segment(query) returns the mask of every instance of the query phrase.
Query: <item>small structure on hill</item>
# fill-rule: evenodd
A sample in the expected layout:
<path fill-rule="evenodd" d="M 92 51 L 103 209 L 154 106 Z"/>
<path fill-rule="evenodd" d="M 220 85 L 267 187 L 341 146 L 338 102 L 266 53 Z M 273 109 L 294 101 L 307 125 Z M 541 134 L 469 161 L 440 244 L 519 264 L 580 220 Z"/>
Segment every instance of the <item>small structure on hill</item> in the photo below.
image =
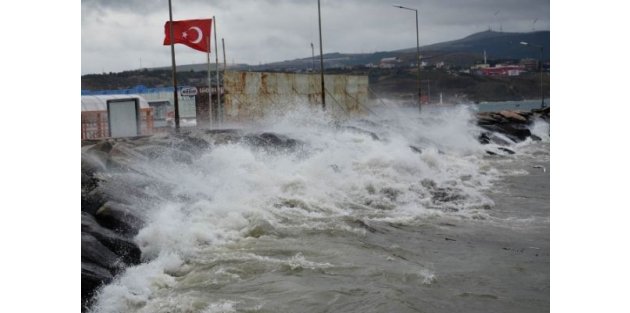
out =
<path fill-rule="evenodd" d="M 382 58 L 379 65 L 380 68 L 393 68 L 399 66 L 399 65 L 401 62 L 400 58 L 398 57 L 389 57 L 385 58 Z"/>

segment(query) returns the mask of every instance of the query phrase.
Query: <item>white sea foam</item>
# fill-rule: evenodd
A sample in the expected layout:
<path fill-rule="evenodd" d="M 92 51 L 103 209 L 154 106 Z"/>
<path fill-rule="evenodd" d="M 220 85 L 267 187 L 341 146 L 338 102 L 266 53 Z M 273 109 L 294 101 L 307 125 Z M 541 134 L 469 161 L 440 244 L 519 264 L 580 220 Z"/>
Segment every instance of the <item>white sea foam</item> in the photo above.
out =
<path fill-rule="evenodd" d="M 550 138 L 550 125 L 549 123 L 539 119 L 534 121 L 534 122 L 530 128 L 531 133 L 539 137 L 545 142 L 549 142 Z"/>
<path fill-rule="evenodd" d="M 473 113 L 464 107 L 432 110 L 419 116 L 414 109 L 383 108 L 374 117 L 337 122 L 321 111 L 303 108 L 261 121 L 255 129 L 244 129 L 244 133 L 266 131 L 288 136 L 303 143 L 292 151 L 275 151 L 240 143 L 231 143 L 216 145 L 194 157 L 190 165 L 166 157 L 149 160 L 130 161 L 131 172 L 113 173 L 108 176 L 109 191 L 124 194 L 126 187 L 141 186 L 144 196 L 129 196 L 126 201 L 146 216 L 147 224 L 136 237 L 146 263 L 130 268 L 115 281 L 100 291 L 94 312 L 133 312 L 160 306 L 154 301 L 168 301 L 154 295 L 179 283 L 171 274 L 184 270 L 188 262 L 202 257 L 209 249 L 237 242 L 251 236 L 273 236 L 285 232 L 297 233 L 314 229 L 334 229 L 342 231 L 365 233 L 365 229 L 343 222 L 359 219 L 408 223 L 432 216 L 450 215 L 470 219 L 484 218 L 485 209 L 494 204 L 482 191 L 491 187 L 498 173 L 486 164 L 484 147 L 475 140 L 480 131 L 473 121 Z M 301 253 L 285 259 L 259 256 L 260 261 L 285 263 L 290 268 L 328 268 L 336 264 L 309 261 Z M 208 305 L 203 312 L 233 312 L 235 303 L 227 301 Z M 435 275 L 429 272 L 419 272 L 425 285 L 435 281 Z M 226 275 L 215 271 L 204 275 Z"/>
<path fill-rule="evenodd" d="M 225 300 L 223 301 L 209 304 L 203 311 L 202 313 L 223 313 L 236 312 L 235 306 L 236 302 L 230 301 Z"/>

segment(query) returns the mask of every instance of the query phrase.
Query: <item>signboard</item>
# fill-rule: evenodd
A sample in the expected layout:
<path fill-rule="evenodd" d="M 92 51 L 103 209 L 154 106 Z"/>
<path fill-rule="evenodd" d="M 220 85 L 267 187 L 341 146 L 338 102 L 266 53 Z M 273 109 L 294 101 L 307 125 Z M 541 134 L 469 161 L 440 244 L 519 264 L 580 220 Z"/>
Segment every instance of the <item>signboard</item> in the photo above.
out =
<path fill-rule="evenodd" d="M 180 91 L 180 95 L 183 96 L 188 96 L 193 97 L 191 96 L 196 96 L 198 92 L 197 88 L 193 87 L 183 87 Z"/>
<path fill-rule="evenodd" d="M 158 128 L 167 127 L 168 125 L 167 117 L 169 112 L 171 112 L 171 107 L 170 101 L 166 100 L 157 100 L 153 101 L 148 101 L 149 106 L 153 109 L 153 117 L 154 127 Z"/>
<path fill-rule="evenodd" d="M 124 137 L 140 136 L 140 121 L 139 102 L 138 98 L 129 98 L 127 99 L 115 99 L 107 100 L 107 105 L 109 129 L 109 134 L 111 138 Z"/>

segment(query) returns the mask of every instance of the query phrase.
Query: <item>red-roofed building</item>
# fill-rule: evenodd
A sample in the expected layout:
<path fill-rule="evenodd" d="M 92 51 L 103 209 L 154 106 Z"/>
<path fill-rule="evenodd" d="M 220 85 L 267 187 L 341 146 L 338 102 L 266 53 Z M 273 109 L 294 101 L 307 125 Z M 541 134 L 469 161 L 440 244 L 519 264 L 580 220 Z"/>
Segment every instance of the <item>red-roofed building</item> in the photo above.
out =
<path fill-rule="evenodd" d="M 487 76 L 519 76 L 523 72 L 525 72 L 525 67 L 521 65 L 498 65 L 494 67 L 480 68 L 479 70 L 482 75 Z"/>

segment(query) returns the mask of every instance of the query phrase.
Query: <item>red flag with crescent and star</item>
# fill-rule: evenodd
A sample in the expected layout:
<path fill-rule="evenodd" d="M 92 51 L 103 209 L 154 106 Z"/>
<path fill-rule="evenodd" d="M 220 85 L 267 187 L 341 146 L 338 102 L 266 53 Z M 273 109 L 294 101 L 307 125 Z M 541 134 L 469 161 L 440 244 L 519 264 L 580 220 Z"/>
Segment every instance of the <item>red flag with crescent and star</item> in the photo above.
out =
<path fill-rule="evenodd" d="M 173 36 L 174 38 L 173 43 L 178 43 L 186 45 L 194 49 L 204 52 L 210 52 L 210 40 L 212 19 L 194 19 L 192 20 L 187 20 L 173 21 Z M 165 33 L 165 37 L 163 45 L 171 45 L 170 26 L 170 22 L 166 22 L 164 27 Z"/>

